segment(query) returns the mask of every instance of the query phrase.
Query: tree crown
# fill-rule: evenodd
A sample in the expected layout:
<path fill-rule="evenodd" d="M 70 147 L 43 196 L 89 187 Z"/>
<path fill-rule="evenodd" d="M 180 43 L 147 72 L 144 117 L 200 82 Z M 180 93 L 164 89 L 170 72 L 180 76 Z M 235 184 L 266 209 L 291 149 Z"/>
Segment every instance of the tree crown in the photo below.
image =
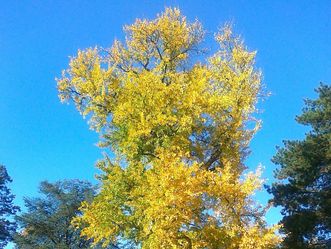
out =
<path fill-rule="evenodd" d="M 270 248 L 279 241 L 272 228 L 266 227 L 262 217 L 264 212 L 252 201 L 251 194 L 261 185 L 257 175 L 252 173 L 245 178 L 241 176 L 244 169 L 244 160 L 249 142 L 259 124 L 252 116 L 261 86 L 261 73 L 254 66 L 255 52 L 248 51 L 239 36 L 234 35 L 230 25 L 225 25 L 214 37 L 219 46 L 218 51 L 200 62 L 192 55 L 206 51 L 200 46 L 205 33 L 199 21 L 189 22 L 177 8 L 168 8 L 154 20 L 138 19 L 133 25 L 125 26 L 126 37 L 125 42 L 115 41 L 111 49 L 92 48 L 79 52 L 70 62 L 69 67 L 57 81 L 61 100 L 72 100 L 82 114 L 90 117 L 91 126 L 103 135 L 101 146 L 109 146 L 116 154 L 118 160 L 112 161 L 107 157 L 98 164 L 103 171 L 101 191 L 91 204 L 85 203 L 82 208 L 84 215 L 75 219 L 75 225 L 88 224 L 82 233 L 97 240 L 115 241 L 119 239 L 129 240 L 145 248 Z M 252 121 L 256 128 L 248 129 Z"/>

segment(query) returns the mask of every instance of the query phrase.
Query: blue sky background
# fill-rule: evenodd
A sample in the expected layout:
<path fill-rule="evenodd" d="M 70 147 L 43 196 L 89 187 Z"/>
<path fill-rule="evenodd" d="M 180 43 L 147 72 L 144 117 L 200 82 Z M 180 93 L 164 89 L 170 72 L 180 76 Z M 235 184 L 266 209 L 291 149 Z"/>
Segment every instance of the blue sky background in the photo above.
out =
<path fill-rule="evenodd" d="M 316 96 L 313 90 L 321 81 L 331 83 L 331 1 L 172 1 L 55 1 L 45 0 L 23 1 L 1 1 L 0 11 L 0 146 L 0 163 L 5 165 L 13 180 L 11 187 L 16 197 L 16 204 L 23 206 L 23 196 L 36 196 L 39 182 L 43 180 L 55 181 L 66 178 L 76 178 L 94 181 L 96 159 L 101 158 L 101 150 L 95 146 L 99 136 L 91 130 L 72 105 L 62 105 L 57 96 L 55 77 L 60 77 L 61 71 L 67 67 L 70 56 L 76 55 L 77 50 L 97 45 L 110 46 L 115 38 L 123 38 L 122 25 L 130 24 L 137 18 L 153 18 L 167 6 L 179 7 L 190 21 L 198 17 L 211 36 L 225 21 L 234 21 L 235 31 L 243 36 L 249 48 L 257 51 L 257 65 L 262 69 L 267 90 L 273 94 L 261 104 L 263 127 L 254 138 L 251 145 L 252 153 L 247 162 L 252 169 L 261 163 L 265 166 L 264 176 L 269 179 L 268 184 L 273 181 L 272 172 L 276 167 L 269 161 L 275 153 L 275 145 L 281 145 L 283 139 L 302 139 L 306 129 L 296 124 L 294 117 L 301 112 L 304 98 Z M 278 221 L 280 217 L 279 210 L 275 209 L 268 214 L 268 222 L 273 223 Z M 256 196 L 262 203 L 270 197 L 264 192 Z"/>

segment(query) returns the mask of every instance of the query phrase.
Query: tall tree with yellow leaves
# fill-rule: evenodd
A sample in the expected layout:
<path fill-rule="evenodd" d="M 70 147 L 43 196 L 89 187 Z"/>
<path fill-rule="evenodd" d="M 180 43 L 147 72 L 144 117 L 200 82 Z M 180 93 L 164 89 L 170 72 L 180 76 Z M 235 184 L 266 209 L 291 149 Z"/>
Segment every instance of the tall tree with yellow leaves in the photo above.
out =
<path fill-rule="evenodd" d="M 254 202 L 251 196 L 260 185 L 259 172 L 243 175 L 245 158 L 249 142 L 259 125 L 253 117 L 261 86 L 261 75 L 254 65 L 255 52 L 248 51 L 240 38 L 233 34 L 230 26 L 226 25 L 214 37 L 220 48 L 215 54 L 207 58 L 201 45 L 205 33 L 199 21 L 190 22 L 175 8 L 168 8 L 154 20 L 137 19 L 133 25 L 125 27 L 126 37 L 125 42 L 115 41 L 111 49 L 93 48 L 78 52 L 77 56 L 71 59 L 69 67 L 58 81 L 58 88 L 62 102 L 72 100 L 82 115 L 90 117 L 90 125 L 103 136 L 99 146 L 109 147 L 117 154 L 114 162 L 107 157 L 97 165 L 105 172 L 101 177 L 102 185 L 100 192 L 92 203 L 84 203 L 82 207 L 83 215 L 73 220 L 76 225 L 84 224 L 83 235 L 93 238 L 95 242 L 125 240 L 135 243 L 138 248 L 196 248 L 261 249 L 273 248 L 280 241 L 275 233 L 276 227 L 267 227 L 263 220 L 264 210 Z"/>

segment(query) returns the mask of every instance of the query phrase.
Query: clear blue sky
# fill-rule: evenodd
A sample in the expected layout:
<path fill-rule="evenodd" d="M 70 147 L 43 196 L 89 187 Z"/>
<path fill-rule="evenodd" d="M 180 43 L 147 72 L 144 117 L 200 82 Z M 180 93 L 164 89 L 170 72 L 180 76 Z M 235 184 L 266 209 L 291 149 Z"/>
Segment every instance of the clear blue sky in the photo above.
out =
<path fill-rule="evenodd" d="M 198 18 L 211 34 L 226 21 L 234 21 L 236 30 L 243 36 L 249 48 L 258 51 L 257 64 L 263 71 L 265 83 L 272 96 L 259 106 L 265 111 L 260 115 L 264 125 L 251 143 L 252 153 L 248 163 L 253 168 L 260 162 L 266 167 L 264 176 L 272 183 L 272 172 L 276 167 L 269 161 L 275 152 L 275 145 L 281 145 L 282 139 L 297 139 L 303 137 L 305 130 L 294 122 L 295 115 L 300 113 L 305 97 L 315 97 L 313 90 L 321 81 L 331 83 L 331 1 L 325 1 L 191 1 L 53 1 L 45 0 L 23 1 L 6 1 L 2 0 L 0 12 L 0 146 L 0 163 L 5 165 L 14 181 L 11 185 L 17 204 L 23 205 L 22 196 L 35 196 L 39 182 L 46 179 L 52 181 L 67 178 L 87 179 L 93 181 L 96 170 L 93 163 L 102 156 L 100 149 L 95 146 L 99 136 L 91 130 L 72 105 L 62 105 L 57 96 L 55 77 L 59 77 L 62 69 L 67 68 L 68 56 L 75 55 L 77 50 L 97 45 L 110 46 L 115 37 L 123 38 L 122 25 L 131 23 L 138 17 L 152 18 L 166 6 L 177 6 L 191 20 Z M 276 222 L 280 216 L 278 210 L 273 210 L 267 218 L 270 223 Z M 269 197 L 263 193 L 256 196 L 261 202 L 265 202 Z"/>

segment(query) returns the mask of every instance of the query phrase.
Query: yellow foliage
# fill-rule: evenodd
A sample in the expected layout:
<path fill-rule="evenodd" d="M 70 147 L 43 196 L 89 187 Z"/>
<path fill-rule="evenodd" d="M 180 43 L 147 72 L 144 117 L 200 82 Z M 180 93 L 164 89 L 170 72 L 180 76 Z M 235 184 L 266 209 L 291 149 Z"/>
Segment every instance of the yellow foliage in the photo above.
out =
<path fill-rule="evenodd" d="M 239 37 L 234 35 L 230 26 L 226 25 L 214 36 L 220 47 L 217 52 L 199 63 L 199 58 L 206 53 L 200 46 L 205 33 L 199 21 L 188 22 L 178 9 L 168 8 L 154 20 L 137 20 L 132 26 L 125 26 L 126 39 L 124 44 L 116 40 L 110 49 L 92 48 L 78 52 L 77 57 L 71 59 L 69 67 L 58 82 L 61 101 L 73 100 L 82 115 L 90 117 L 91 126 L 104 136 L 99 146 L 110 147 L 117 155 L 118 161 L 113 163 L 107 158 L 99 162 L 99 166 L 105 173 L 101 176 L 102 186 L 100 192 L 93 202 L 82 204 L 83 215 L 73 221 L 77 226 L 84 224 L 83 235 L 103 243 L 115 242 L 119 239 L 133 242 L 143 248 L 193 248 L 264 249 L 273 248 L 279 241 L 275 227 L 268 228 L 263 220 L 264 211 L 250 197 L 261 184 L 258 173 L 243 177 L 244 161 L 250 139 L 260 124 L 252 117 L 261 87 L 261 74 L 254 66 L 255 52 L 248 51 Z M 256 128 L 248 129 L 253 122 Z"/>

